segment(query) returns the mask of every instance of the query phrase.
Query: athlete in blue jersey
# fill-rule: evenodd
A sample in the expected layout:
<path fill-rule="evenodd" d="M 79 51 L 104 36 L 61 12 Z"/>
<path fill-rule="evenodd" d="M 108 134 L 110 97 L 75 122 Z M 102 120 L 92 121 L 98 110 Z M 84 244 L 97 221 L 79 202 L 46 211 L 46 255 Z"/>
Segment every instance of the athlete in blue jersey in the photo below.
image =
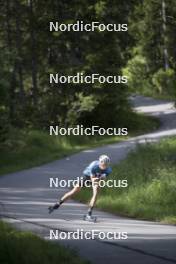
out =
<path fill-rule="evenodd" d="M 88 167 L 87 166 L 83 172 L 83 177 L 80 177 L 77 185 L 70 191 L 66 193 L 65 194 L 57 203 L 52 206 L 49 207 L 49 213 L 52 213 L 54 210 L 59 208 L 61 204 L 65 202 L 68 199 L 72 197 L 75 193 L 79 192 L 82 186 L 88 184 L 86 183 L 91 183 L 92 185 L 93 192 L 92 197 L 89 204 L 89 210 L 88 208 L 87 218 L 91 218 L 92 214 L 92 211 L 95 204 L 98 192 L 99 184 L 98 184 L 101 179 L 106 179 L 106 178 L 112 171 L 113 170 L 109 167 L 110 161 L 109 157 L 106 155 L 101 155 L 98 160 L 91 162 Z"/>

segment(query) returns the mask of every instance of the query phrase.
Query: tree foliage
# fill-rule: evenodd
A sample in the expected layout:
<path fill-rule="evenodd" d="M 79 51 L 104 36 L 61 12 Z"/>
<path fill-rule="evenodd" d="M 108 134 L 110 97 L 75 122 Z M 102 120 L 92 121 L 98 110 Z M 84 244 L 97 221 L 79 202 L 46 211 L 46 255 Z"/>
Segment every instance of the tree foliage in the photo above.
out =
<path fill-rule="evenodd" d="M 128 33 L 106 32 L 49 32 L 49 22 L 53 21 L 66 24 L 81 21 L 87 22 L 98 21 L 104 23 L 127 23 L 129 11 L 132 4 L 128 1 L 124 3 L 123 1 L 76 1 L 66 2 L 55 0 L 51 1 L 33 0 L 13 0 L 15 1 L 5 0 L 1 2 L 1 21 L 0 44 L 2 52 L 0 58 L 2 62 L 1 73 L 1 95 L 6 99 L 1 102 L 1 111 L 7 114 L 9 123 L 13 125 L 23 127 L 23 126 L 46 127 L 50 124 L 59 124 L 67 126 L 81 122 L 89 126 L 94 123 L 93 117 L 96 116 L 96 122 L 104 126 L 108 126 L 108 122 L 116 126 L 120 125 L 118 115 L 122 110 L 128 107 L 126 100 L 126 90 L 123 85 L 117 84 L 63 84 L 53 85 L 49 84 L 49 73 L 58 73 L 62 75 L 72 75 L 82 71 L 85 75 L 94 73 L 98 73 L 104 75 L 121 75 L 121 66 L 125 63 L 124 59 L 127 45 Z M 108 118 L 113 111 L 114 117 L 113 119 Z"/>
<path fill-rule="evenodd" d="M 142 1 L 137 1 L 133 10 L 130 15 L 129 20 L 130 29 L 129 30 L 131 36 L 134 42 L 133 47 L 130 51 L 131 57 L 124 70 L 129 75 L 129 88 L 134 92 L 138 92 L 147 93 L 151 95 L 161 95 L 165 96 L 169 95 L 175 97 L 176 92 L 175 80 L 174 75 L 176 75 L 176 51 L 174 41 L 175 43 L 176 29 L 176 2 L 173 0 L 144 0 Z"/>
<path fill-rule="evenodd" d="M 147 90 L 166 95 L 175 93 L 176 50 L 175 45 L 176 5 L 174 0 L 149 0 L 126 1 L 94 0 L 88 1 L 82 0 L 67 1 L 55 0 L 51 1 L 37 0 L 1 0 L 0 19 L 1 24 L 0 35 L 0 62 L 1 66 L 0 75 L 0 112 L 1 130 L 10 125 L 21 127 L 34 127 L 45 128 L 52 123 L 67 126 L 79 123 L 86 125 L 98 124 L 104 126 L 120 126 L 124 121 L 125 112 L 130 111 L 127 101 L 128 89 L 133 92 Z M 64 75 L 73 75 L 80 71 L 86 75 L 94 73 L 105 75 L 122 75 L 122 71 L 129 76 L 128 87 L 121 84 L 102 84 L 98 83 L 90 84 L 49 84 L 49 73 L 57 73 Z M 67 24 L 74 23 L 79 20 L 88 23 L 95 21 L 102 23 L 128 24 L 129 32 L 109 32 L 105 31 L 87 32 L 49 32 L 49 21 Z"/>

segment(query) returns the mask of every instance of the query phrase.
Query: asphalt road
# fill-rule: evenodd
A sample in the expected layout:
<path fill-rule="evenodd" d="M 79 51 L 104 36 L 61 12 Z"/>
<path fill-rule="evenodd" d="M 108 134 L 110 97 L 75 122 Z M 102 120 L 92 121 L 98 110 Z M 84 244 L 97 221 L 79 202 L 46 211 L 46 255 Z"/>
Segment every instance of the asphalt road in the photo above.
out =
<path fill-rule="evenodd" d="M 155 142 L 166 136 L 176 135 L 176 110 L 172 102 L 151 99 L 140 96 L 135 96 L 130 98 L 135 110 L 149 115 L 158 116 L 161 122 L 161 126 L 157 131 L 147 134 L 132 138 L 123 142 L 80 152 L 69 157 L 30 169 L 6 175 L 0 177 L 0 212 L 3 219 L 11 223 L 21 230 L 30 230 L 44 238 L 50 240 L 51 231 L 55 234 L 68 234 L 70 232 L 79 230 L 81 233 L 96 231 L 99 235 L 101 231 L 106 235 L 110 232 L 114 232 L 119 235 L 123 233 L 127 234 L 128 239 L 102 239 L 98 236 L 94 239 L 82 239 L 81 236 L 77 239 L 58 239 L 55 237 L 54 241 L 69 246 L 78 250 L 80 255 L 94 263 L 100 263 L 139 264 L 157 264 L 176 263 L 176 227 L 171 225 L 164 225 L 149 221 L 143 221 L 117 216 L 97 210 L 93 211 L 98 218 L 98 223 L 88 223 L 82 220 L 88 206 L 71 200 L 67 202 L 58 210 L 51 215 L 48 214 L 47 207 L 53 203 L 57 197 L 60 197 L 67 190 L 64 188 L 49 188 L 49 177 L 69 180 L 81 175 L 84 168 L 88 163 L 97 158 L 100 154 L 105 153 L 111 157 L 112 163 L 116 163 L 125 158 L 129 151 L 135 148 L 137 144 L 144 144 L 147 142 Z"/>

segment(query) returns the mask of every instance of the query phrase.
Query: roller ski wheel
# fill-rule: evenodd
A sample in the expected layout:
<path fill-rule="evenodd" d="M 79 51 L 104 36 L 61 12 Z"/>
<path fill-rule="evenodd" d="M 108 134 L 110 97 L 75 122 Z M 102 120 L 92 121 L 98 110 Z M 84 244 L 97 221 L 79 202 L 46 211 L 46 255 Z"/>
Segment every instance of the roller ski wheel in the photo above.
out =
<path fill-rule="evenodd" d="M 97 221 L 97 217 L 86 215 L 84 215 L 83 218 L 84 221 L 93 222 L 95 223 Z"/>
<path fill-rule="evenodd" d="M 56 203 L 54 206 L 49 206 L 48 209 L 48 213 L 51 214 L 52 212 L 60 207 L 60 205 Z"/>
<path fill-rule="evenodd" d="M 49 206 L 48 209 L 48 213 L 51 214 L 55 209 L 54 210 L 53 206 Z"/>

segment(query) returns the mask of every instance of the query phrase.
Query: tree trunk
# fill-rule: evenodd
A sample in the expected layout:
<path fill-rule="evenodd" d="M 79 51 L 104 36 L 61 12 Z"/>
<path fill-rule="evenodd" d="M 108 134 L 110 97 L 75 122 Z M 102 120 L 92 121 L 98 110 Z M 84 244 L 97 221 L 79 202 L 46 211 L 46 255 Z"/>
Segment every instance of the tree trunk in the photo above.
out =
<path fill-rule="evenodd" d="M 9 106 L 8 104 L 9 110 L 9 119 L 11 124 L 12 124 L 14 119 L 15 105 L 15 97 L 16 79 L 16 63 L 15 61 L 14 66 L 11 76 L 10 82 L 9 99 Z M 11 8 L 10 1 L 8 0 L 6 0 L 6 11 L 5 9 L 6 15 L 6 24 L 7 42 L 7 48 L 10 55 L 10 52 L 12 49 L 12 42 L 11 25 L 10 21 L 11 15 Z M 9 60 L 11 59 L 9 54 L 7 59 Z"/>
<path fill-rule="evenodd" d="M 169 62 L 168 53 L 167 44 L 166 29 L 166 7 L 165 0 L 162 0 L 162 19 L 163 35 L 163 47 L 164 63 L 164 68 L 166 71 L 169 67 Z"/>
<path fill-rule="evenodd" d="M 23 61 L 22 48 L 22 44 L 21 27 L 20 29 L 21 23 L 21 16 L 20 5 L 18 0 L 15 0 L 15 14 L 16 32 L 16 40 L 17 58 L 17 67 L 19 79 L 19 87 L 20 93 L 19 91 L 20 97 L 20 104 L 22 105 L 24 104 L 24 100 L 25 94 L 24 90 L 23 73 Z"/>
<path fill-rule="evenodd" d="M 37 103 L 38 97 L 38 90 L 37 73 L 37 64 L 36 55 L 37 57 L 36 50 L 36 39 L 34 29 L 33 16 L 34 18 L 33 9 L 33 0 L 28 0 L 29 10 L 29 16 L 30 28 L 31 46 L 31 62 L 32 80 L 32 91 L 34 103 Z"/>

